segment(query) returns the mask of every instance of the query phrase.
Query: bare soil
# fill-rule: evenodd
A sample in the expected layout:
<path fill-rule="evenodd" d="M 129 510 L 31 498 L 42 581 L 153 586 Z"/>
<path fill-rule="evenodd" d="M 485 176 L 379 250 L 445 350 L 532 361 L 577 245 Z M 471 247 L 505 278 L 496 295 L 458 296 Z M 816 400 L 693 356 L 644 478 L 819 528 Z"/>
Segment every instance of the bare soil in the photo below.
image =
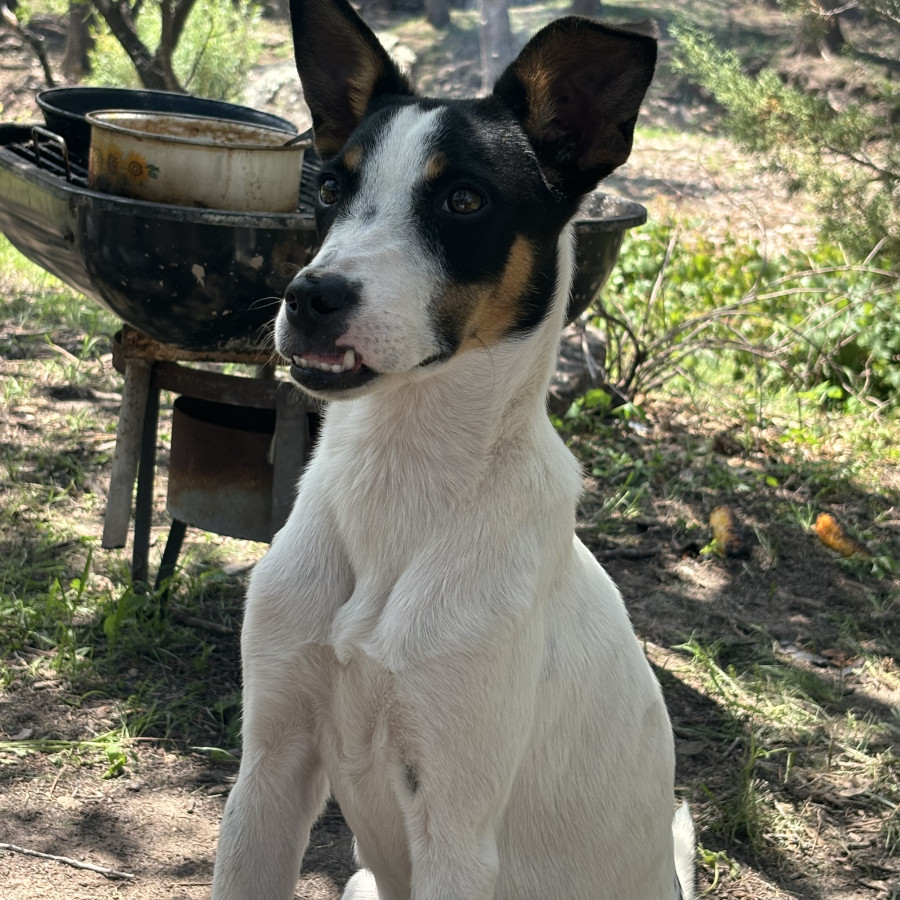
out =
<path fill-rule="evenodd" d="M 725 796 L 741 776 L 740 741 L 722 740 L 722 711 L 700 686 L 680 674 L 681 658 L 670 650 L 692 634 L 705 641 L 721 641 L 735 653 L 764 629 L 780 647 L 809 649 L 813 662 L 797 656 L 797 670 L 811 670 L 835 689 L 824 703 L 830 713 L 862 714 L 898 705 L 899 698 L 869 670 L 847 666 L 847 623 L 875 636 L 891 626 L 871 598 L 885 595 L 885 585 L 846 567 L 795 523 L 770 520 L 771 503 L 751 491 L 732 497 L 701 486 L 677 501 L 654 500 L 647 515 L 623 523 L 618 535 L 596 528 L 597 517 L 617 485 L 588 477 L 579 527 L 583 538 L 616 579 L 664 688 L 677 736 L 679 793 L 690 798 L 704 847 L 728 851 L 741 870 L 715 887 L 715 896 L 735 900 L 798 897 L 813 900 L 887 900 L 898 897 L 900 861 L 885 852 L 880 818 L 855 800 L 852 780 L 807 774 L 782 792 L 777 767 L 767 774 L 782 801 L 799 801 L 817 824 L 791 853 L 760 858 L 737 833 L 728 839 L 705 828 L 715 817 L 713 797 Z M 0 843 L 109 867 L 134 877 L 111 878 L 61 862 L 0 849 L 0 896 L 4 900 L 198 898 L 208 896 L 218 825 L 237 767 L 197 748 L 226 746 L 235 730 L 211 709 L 240 689 L 238 636 L 244 575 L 237 564 L 191 612 L 220 628 L 192 626 L 198 654 L 137 656 L 101 685 L 58 678 L 35 646 L 2 661 L 18 675 L 0 695 L 0 739 L 89 739 L 116 727 L 118 707 L 136 703 L 134 685 L 153 676 L 173 703 L 181 697 L 196 698 L 190 724 L 156 725 L 130 747 L 120 777 L 102 778 L 104 762 L 95 755 L 0 754 Z M 775 241 L 801 245 L 813 238 L 802 209 L 723 139 L 686 132 L 682 140 L 661 136 L 638 148 L 627 168 L 610 180 L 613 189 L 648 202 L 657 216 L 675 211 L 705 221 L 713 235 L 737 227 Z M 623 437 L 636 456 L 665 455 L 659 478 L 690 481 L 692 472 L 714 464 L 754 474 L 781 463 L 777 446 L 763 428 L 749 445 L 736 439 L 741 420 L 707 422 L 685 408 L 654 409 L 650 424 Z M 900 555 L 899 479 L 886 473 L 880 490 L 862 490 L 836 478 L 818 492 L 812 486 L 823 467 L 834 475 L 845 462 L 837 445 L 830 460 L 797 461 L 797 477 L 780 477 L 781 500 L 824 506 L 845 521 L 870 530 L 879 546 Z M 106 360 L 101 395 L 72 396 L 63 385 L 46 384 L 36 395 L 0 410 L 0 440 L 10 446 L 34 448 L 35 478 L 49 477 L 39 448 L 54 420 L 92 404 L 109 423 L 116 417 L 116 379 Z M 296 897 L 334 900 L 353 869 L 349 835 L 337 809 L 329 807 L 313 834 Z M 43 86 L 40 70 L 28 49 L 9 31 L 0 31 L 0 101 L 4 121 L 37 119 L 33 94 Z M 748 537 L 748 558 L 726 560 L 699 554 L 710 509 L 724 501 L 734 505 Z M 98 537 L 108 481 L 108 464 L 87 464 L 92 478 L 85 491 L 98 498 L 75 516 L 75 529 Z M 0 374 L 9 375 L 47 349 L 11 335 L 5 345 Z M 0 551 L 32 556 L 41 550 L 40 523 L 32 518 Z M 210 556 L 208 538 L 190 535 L 194 575 Z M 252 562 L 264 548 L 229 543 L 231 561 Z M 40 22 L 57 63 L 62 49 L 58 23 Z M 76 572 L 83 563 L 84 547 L 56 547 Z M 166 518 L 160 511 L 154 529 L 157 558 L 165 536 Z M 587 436 L 574 442 L 590 472 L 592 449 Z M 712 869 L 701 871 L 701 888 L 711 888 Z M 64 351 L 67 337 L 53 337 Z M 157 491 L 164 491 L 164 466 Z M 752 535 L 766 535 L 765 547 Z"/>

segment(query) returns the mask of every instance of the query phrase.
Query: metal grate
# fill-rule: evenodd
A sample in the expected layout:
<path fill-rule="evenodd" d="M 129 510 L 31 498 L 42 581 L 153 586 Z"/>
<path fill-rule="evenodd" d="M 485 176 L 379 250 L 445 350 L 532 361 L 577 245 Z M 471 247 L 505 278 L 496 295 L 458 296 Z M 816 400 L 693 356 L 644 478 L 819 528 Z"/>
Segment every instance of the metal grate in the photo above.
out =
<path fill-rule="evenodd" d="M 28 142 L 16 142 L 5 145 L 9 150 L 19 157 L 56 176 L 70 181 L 77 186 L 87 188 L 87 161 L 82 157 L 69 153 L 64 143 L 58 137 L 46 138 L 52 133 L 34 128 L 32 140 Z"/>

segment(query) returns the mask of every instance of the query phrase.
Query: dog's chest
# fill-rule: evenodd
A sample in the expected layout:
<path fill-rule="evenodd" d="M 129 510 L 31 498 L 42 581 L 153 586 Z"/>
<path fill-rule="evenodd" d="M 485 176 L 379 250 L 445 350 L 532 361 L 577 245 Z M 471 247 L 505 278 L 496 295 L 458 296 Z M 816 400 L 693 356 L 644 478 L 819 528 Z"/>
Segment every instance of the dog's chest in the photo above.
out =
<path fill-rule="evenodd" d="M 340 764 L 351 772 L 384 753 L 392 755 L 406 745 L 408 728 L 403 707 L 399 699 L 394 674 L 364 654 L 356 654 L 345 663 L 336 665 L 333 670 L 327 707 L 325 729 L 327 740 Z"/>
<path fill-rule="evenodd" d="M 363 655 L 357 655 L 349 661 L 334 667 L 329 701 L 323 705 L 320 735 L 322 754 L 332 789 L 357 836 L 364 834 L 380 835 L 391 844 L 402 846 L 403 825 L 399 802 L 399 793 L 411 791 L 410 784 L 415 778 L 415 743 L 410 716 L 399 697 L 393 674 Z"/>

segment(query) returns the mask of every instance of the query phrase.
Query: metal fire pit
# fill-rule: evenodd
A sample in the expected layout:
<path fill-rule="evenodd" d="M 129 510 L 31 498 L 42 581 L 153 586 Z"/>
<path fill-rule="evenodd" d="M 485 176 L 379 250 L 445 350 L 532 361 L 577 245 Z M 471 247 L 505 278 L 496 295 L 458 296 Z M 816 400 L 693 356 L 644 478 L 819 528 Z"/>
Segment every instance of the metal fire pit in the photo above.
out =
<path fill-rule="evenodd" d="M 27 257 L 112 312 L 124 322 L 160 342 L 186 350 L 248 352 L 268 345 L 268 328 L 276 304 L 295 272 L 309 260 L 317 244 L 309 190 L 319 162 L 309 153 L 296 214 L 244 213 L 193 208 L 131 200 L 88 190 L 85 159 L 66 154 L 60 141 L 47 138 L 45 128 L 34 134 L 31 126 L 0 125 L 0 230 Z"/>
<path fill-rule="evenodd" d="M 167 510 L 174 519 L 214 532 L 254 541 L 269 541 L 273 535 L 272 518 L 273 469 L 268 460 L 275 432 L 276 418 L 274 410 L 262 410 L 181 396 L 174 402 L 167 496 Z"/>
<path fill-rule="evenodd" d="M 108 548 L 123 546 L 127 540 L 133 486 L 137 480 L 132 557 L 134 581 L 148 581 L 160 392 L 165 389 L 176 394 L 168 478 L 167 509 L 173 521 L 156 580 L 158 587 L 173 573 L 188 524 L 227 536 L 268 542 L 289 515 L 299 475 L 311 450 L 318 419 L 318 407 L 291 383 L 274 378 L 274 366 L 261 365 L 258 377 L 233 375 L 194 364 L 223 360 L 221 354 L 177 350 L 126 327 L 114 339 L 113 364 L 124 376 L 124 386 L 101 546 Z M 251 364 L 261 362 L 256 354 L 231 355 L 230 360 Z"/>

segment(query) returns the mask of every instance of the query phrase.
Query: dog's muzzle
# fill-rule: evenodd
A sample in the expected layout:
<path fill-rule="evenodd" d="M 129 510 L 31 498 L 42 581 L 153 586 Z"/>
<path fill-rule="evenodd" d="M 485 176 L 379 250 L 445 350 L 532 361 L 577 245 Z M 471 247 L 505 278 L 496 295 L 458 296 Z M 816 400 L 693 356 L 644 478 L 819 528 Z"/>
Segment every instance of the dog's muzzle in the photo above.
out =
<path fill-rule="evenodd" d="M 361 289 L 359 285 L 335 273 L 306 270 L 293 279 L 285 291 L 283 312 L 287 330 L 279 336 L 279 351 L 291 361 L 291 377 L 301 386 L 318 395 L 330 395 L 362 386 L 377 374 L 364 365 L 353 347 L 341 345 L 340 340 L 347 330 L 349 317 L 361 300 Z"/>

